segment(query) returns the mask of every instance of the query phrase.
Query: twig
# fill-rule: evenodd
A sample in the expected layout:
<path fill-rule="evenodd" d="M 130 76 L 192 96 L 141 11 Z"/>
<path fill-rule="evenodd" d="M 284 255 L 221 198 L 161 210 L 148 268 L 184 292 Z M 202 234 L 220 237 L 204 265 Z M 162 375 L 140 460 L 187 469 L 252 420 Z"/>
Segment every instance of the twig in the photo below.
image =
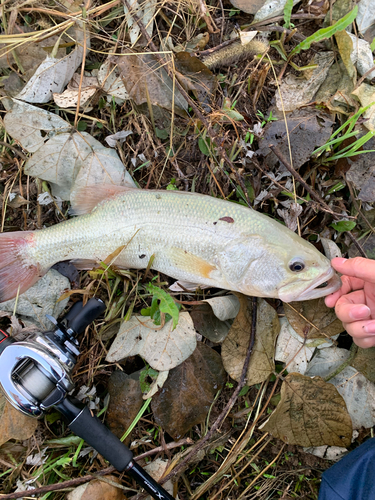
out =
<path fill-rule="evenodd" d="M 320 205 L 326 210 L 331 213 L 332 217 L 336 220 L 340 221 L 341 217 L 337 215 L 331 210 L 329 206 L 306 182 L 294 168 L 293 168 L 277 146 L 270 144 L 269 147 L 274 154 L 293 176 Z M 367 255 L 365 251 L 351 232 L 347 231 L 349 237 L 357 248 L 360 253 L 363 257 L 367 258 Z"/>
<path fill-rule="evenodd" d="M 234 392 L 225 407 L 208 432 L 193 448 L 190 452 L 168 475 L 162 478 L 159 482 L 163 484 L 178 474 L 185 466 L 189 464 L 191 460 L 204 446 L 211 438 L 223 422 L 233 407 L 241 390 L 245 384 L 246 380 L 246 376 L 255 340 L 257 316 L 257 298 L 252 296 L 252 318 L 251 331 L 248 349 L 246 355 L 240 379 L 238 384 Z"/>
<path fill-rule="evenodd" d="M 324 376 L 324 381 L 328 382 L 330 380 L 340 373 L 347 367 L 351 364 L 355 357 L 358 351 L 358 347 L 353 341 L 353 343 L 350 349 L 350 354 L 348 358 L 339 366 L 332 372 L 330 372 L 325 378 Z"/>
<path fill-rule="evenodd" d="M 26 491 L 21 491 L 3 495 L 0 495 L 0 500 L 8 500 L 22 498 L 27 496 L 31 496 L 43 494 L 51 491 L 55 491 L 63 489 L 68 488 L 74 487 L 87 482 L 91 480 L 95 479 L 99 476 L 107 475 L 113 473 L 116 469 L 112 466 L 98 472 L 86 476 L 73 479 L 61 482 L 62 483 L 53 484 L 30 490 Z"/>
<path fill-rule="evenodd" d="M 362 83 L 367 77 L 368 76 L 375 70 L 375 66 L 374 66 L 369 69 L 369 70 L 364 73 L 357 83 L 355 89 L 353 90 L 356 90 Z"/>
<path fill-rule="evenodd" d="M 26 156 L 15 147 L 3 141 L 0 141 L 0 145 L 4 146 L 10 149 L 19 156 L 22 160 L 26 161 L 28 160 L 27 156 Z"/>
<path fill-rule="evenodd" d="M 153 42 L 146 30 L 143 23 L 133 9 L 128 0 L 122 0 L 134 20 L 138 25 L 143 35 L 146 39 L 155 57 L 165 69 L 172 80 L 175 80 L 175 85 L 182 95 L 186 99 L 196 115 L 201 120 L 202 124 L 207 130 L 207 132 L 211 140 L 217 147 L 223 160 L 229 165 L 231 169 L 242 189 L 245 195 L 248 206 L 251 206 L 247 190 L 241 177 L 231 161 L 221 143 L 221 140 L 210 124 L 193 99 L 189 95 L 180 83 L 177 78 L 175 79 L 173 72 L 163 58 L 158 54 L 159 50 Z"/>
<path fill-rule="evenodd" d="M 111 474 L 117 470 L 112 466 L 111 466 L 100 471 L 81 477 L 61 482 L 62 483 L 53 484 L 27 491 L 17 492 L 4 495 L 0 494 L 0 500 L 8 500 L 20 498 L 27 496 L 31 496 L 40 495 L 49 492 L 79 486 L 77 485 L 83 484 L 99 477 Z M 169 449 L 193 444 L 193 441 L 189 438 L 185 438 L 178 441 L 166 444 L 166 448 Z M 139 461 L 144 458 L 151 456 L 164 451 L 163 447 L 159 446 L 135 457 L 134 460 Z"/>

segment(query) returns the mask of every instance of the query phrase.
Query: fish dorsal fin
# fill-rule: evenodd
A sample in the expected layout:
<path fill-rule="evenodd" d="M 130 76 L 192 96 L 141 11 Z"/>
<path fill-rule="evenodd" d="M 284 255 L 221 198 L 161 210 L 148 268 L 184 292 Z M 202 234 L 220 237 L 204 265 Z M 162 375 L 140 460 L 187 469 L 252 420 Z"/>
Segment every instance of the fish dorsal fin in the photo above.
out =
<path fill-rule="evenodd" d="M 100 203 L 112 197 L 135 190 L 134 186 L 130 187 L 126 185 L 124 186 L 119 186 L 107 184 L 98 185 L 87 186 L 77 190 L 71 196 L 71 206 L 70 213 L 73 215 L 81 215 L 89 213 Z"/>

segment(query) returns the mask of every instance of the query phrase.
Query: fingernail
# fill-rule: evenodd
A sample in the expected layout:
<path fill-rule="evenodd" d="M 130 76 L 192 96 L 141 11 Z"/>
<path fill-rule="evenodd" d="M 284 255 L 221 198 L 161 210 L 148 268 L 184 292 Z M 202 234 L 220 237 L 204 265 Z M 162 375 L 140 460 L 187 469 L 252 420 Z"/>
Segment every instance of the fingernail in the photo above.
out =
<path fill-rule="evenodd" d="M 375 321 L 372 321 L 363 326 L 364 333 L 375 334 Z"/>
<path fill-rule="evenodd" d="M 339 257 L 337 258 L 335 258 L 335 264 L 341 265 L 345 263 L 348 259 Z"/>
<path fill-rule="evenodd" d="M 359 305 L 361 306 L 355 306 L 350 309 L 349 313 L 349 317 L 354 320 L 357 320 L 366 318 L 370 315 L 371 311 L 370 311 L 369 307 L 368 307 L 364 305 Z"/>

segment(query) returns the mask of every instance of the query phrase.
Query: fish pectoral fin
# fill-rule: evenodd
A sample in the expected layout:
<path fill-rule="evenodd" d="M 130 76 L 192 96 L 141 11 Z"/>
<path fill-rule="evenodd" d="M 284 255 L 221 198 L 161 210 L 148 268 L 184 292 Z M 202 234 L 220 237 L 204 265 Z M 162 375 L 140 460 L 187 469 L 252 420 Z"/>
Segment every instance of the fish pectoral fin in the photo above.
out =
<path fill-rule="evenodd" d="M 180 270 L 184 271 L 197 277 L 197 279 L 200 278 L 204 279 L 211 278 L 211 274 L 213 271 L 217 271 L 217 267 L 211 263 L 200 257 L 192 253 L 177 247 L 173 247 L 167 251 L 167 254 L 170 259 L 172 264 Z"/>
<path fill-rule="evenodd" d="M 100 184 L 93 186 L 86 186 L 74 192 L 71 197 L 71 206 L 70 213 L 73 215 L 82 215 L 90 212 L 100 203 L 112 197 L 135 190 L 134 186 L 127 185 L 121 186 L 107 184 L 99 185 Z"/>
<path fill-rule="evenodd" d="M 194 291 L 199 288 L 200 289 L 205 289 L 210 287 L 209 285 L 205 285 L 194 283 L 183 281 L 176 281 L 176 282 L 172 284 L 168 289 L 174 292 Z"/>
<path fill-rule="evenodd" d="M 73 259 L 69 261 L 75 266 L 77 270 L 90 270 L 94 268 L 94 267 L 98 265 L 98 262 L 94 260 L 86 259 Z"/>

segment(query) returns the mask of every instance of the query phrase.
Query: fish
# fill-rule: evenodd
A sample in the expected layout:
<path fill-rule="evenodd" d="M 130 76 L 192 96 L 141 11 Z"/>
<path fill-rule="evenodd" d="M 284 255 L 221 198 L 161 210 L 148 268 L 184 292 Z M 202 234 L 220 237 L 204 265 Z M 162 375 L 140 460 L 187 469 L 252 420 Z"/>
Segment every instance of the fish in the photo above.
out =
<path fill-rule="evenodd" d="M 58 261 L 78 262 L 82 268 L 91 268 L 113 254 L 115 267 L 130 269 L 144 269 L 153 257 L 151 269 L 175 278 L 183 289 L 214 287 L 239 292 L 251 296 L 277 298 L 285 302 L 298 301 L 321 297 L 340 289 L 341 280 L 331 266 L 330 261 L 311 244 L 272 218 L 242 205 L 202 194 L 172 190 L 145 190 L 119 186 L 97 185 L 84 188 L 78 193 L 72 206 L 76 217 L 44 229 L 32 231 L 8 232 L 0 234 L 0 302 L 6 301 L 25 291 L 33 285 Z"/>

